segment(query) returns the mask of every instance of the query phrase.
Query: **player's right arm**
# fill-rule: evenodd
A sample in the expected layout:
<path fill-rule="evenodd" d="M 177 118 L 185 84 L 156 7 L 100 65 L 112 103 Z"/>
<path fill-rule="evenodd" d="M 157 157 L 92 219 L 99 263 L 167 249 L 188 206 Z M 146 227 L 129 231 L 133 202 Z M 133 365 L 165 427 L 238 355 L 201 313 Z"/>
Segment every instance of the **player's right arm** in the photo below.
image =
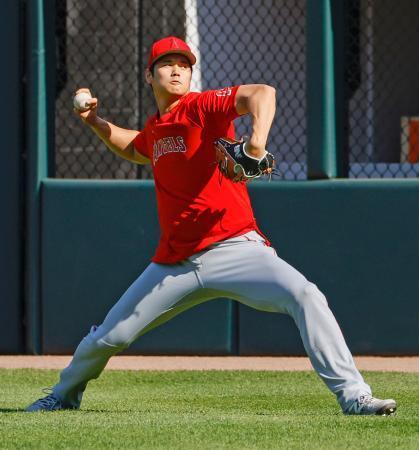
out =
<path fill-rule="evenodd" d="M 74 111 L 83 121 L 87 125 L 91 128 L 110 150 L 119 156 L 129 161 L 139 164 L 145 164 L 150 163 L 150 160 L 138 152 L 134 146 L 134 140 L 139 135 L 138 131 L 121 128 L 101 118 L 97 115 L 98 99 L 93 97 L 89 102 L 91 107 L 86 111 L 82 112 L 77 110 Z M 89 89 L 83 88 L 76 91 L 75 95 L 81 92 L 86 92 L 90 94 Z"/>

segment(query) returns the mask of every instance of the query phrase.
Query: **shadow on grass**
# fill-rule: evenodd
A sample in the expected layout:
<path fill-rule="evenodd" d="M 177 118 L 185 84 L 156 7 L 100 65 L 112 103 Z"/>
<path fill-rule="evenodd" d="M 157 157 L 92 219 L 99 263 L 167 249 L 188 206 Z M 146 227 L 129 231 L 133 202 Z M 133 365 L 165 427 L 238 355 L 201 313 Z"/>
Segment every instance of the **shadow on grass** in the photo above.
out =
<path fill-rule="evenodd" d="M 25 412 L 25 409 L 21 408 L 0 408 L 0 413 L 17 412 Z"/>
<path fill-rule="evenodd" d="M 61 411 L 76 413 L 80 412 L 85 413 L 108 413 L 113 412 L 132 413 L 133 411 L 134 410 L 129 410 L 125 411 L 121 410 L 117 410 L 95 409 L 83 409 L 79 410 L 75 409 L 66 409 L 62 410 L 56 411 L 51 411 L 45 412 L 47 411 L 37 412 L 40 413 L 52 413 L 50 412 L 56 413 L 63 412 Z M 0 415 L 1 413 L 22 412 L 26 412 L 25 408 L 0 408 Z"/>
<path fill-rule="evenodd" d="M 130 409 L 132 410 L 126 409 L 128 410 L 120 409 L 90 409 L 92 408 L 86 409 L 83 408 L 77 411 L 84 413 L 108 413 L 106 414 L 113 413 L 126 413 L 130 414 L 135 413 L 140 413 L 143 411 L 138 410 Z"/>

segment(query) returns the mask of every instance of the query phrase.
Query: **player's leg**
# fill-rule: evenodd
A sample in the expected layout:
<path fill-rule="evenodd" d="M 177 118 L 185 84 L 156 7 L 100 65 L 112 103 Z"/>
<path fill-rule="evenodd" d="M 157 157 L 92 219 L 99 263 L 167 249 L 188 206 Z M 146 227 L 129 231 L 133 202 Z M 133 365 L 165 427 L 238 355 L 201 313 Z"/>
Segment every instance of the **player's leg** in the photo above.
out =
<path fill-rule="evenodd" d="M 99 327 L 92 327 L 89 333 L 80 343 L 69 366 L 61 372 L 59 383 L 53 387 L 52 399 L 57 398 L 64 407 L 78 408 L 88 381 L 99 376 L 106 365 L 110 357 L 122 351 L 138 337 L 158 325 L 168 320 L 175 315 L 211 297 L 200 285 L 195 272 L 196 268 L 195 264 L 187 261 L 182 263 L 171 265 L 150 264 L 138 279 L 133 283 L 109 312 L 104 321 Z"/>
<path fill-rule="evenodd" d="M 286 313 L 292 317 L 299 329 L 304 346 L 314 368 L 332 392 L 334 392 L 343 410 L 347 409 L 352 402 L 362 394 L 371 394 L 370 388 L 365 382 L 357 369 L 340 329 L 328 305 L 325 297 L 316 286 L 295 269 L 277 256 L 274 249 L 266 246 L 263 239 L 253 231 L 245 236 L 226 241 L 216 246 L 209 252 L 201 255 L 202 268 L 200 274 L 205 287 L 223 290 L 228 295 L 254 308 L 266 311 Z"/>

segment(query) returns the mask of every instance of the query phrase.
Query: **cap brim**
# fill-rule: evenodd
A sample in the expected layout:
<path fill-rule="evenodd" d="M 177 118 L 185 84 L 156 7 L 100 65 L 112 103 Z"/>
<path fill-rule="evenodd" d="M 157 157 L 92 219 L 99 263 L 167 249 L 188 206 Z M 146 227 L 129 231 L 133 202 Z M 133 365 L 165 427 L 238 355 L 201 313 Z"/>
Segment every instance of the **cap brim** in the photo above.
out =
<path fill-rule="evenodd" d="M 171 50 L 161 54 L 157 57 L 149 64 L 149 68 L 159 60 L 163 57 L 169 54 L 180 54 L 186 56 L 192 66 L 196 63 L 196 58 L 192 52 L 181 50 L 177 50 L 175 51 Z"/>

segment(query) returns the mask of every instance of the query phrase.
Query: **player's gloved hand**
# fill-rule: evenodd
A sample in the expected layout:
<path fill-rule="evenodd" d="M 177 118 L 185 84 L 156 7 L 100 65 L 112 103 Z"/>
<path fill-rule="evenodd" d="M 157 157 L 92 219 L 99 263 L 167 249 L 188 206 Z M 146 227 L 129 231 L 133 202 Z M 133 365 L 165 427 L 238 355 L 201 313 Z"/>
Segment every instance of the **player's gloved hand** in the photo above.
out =
<path fill-rule="evenodd" d="M 245 181 L 249 181 L 264 174 L 271 174 L 275 166 L 275 160 L 273 155 L 266 151 L 264 155 L 260 158 L 256 158 L 250 155 L 246 151 L 246 141 L 243 140 L 239 141 L 228 138 L 219 138 L 214 142 L 216 154 L 216 160 L 222 173 L 228 178 L 235 182 Z"/>

